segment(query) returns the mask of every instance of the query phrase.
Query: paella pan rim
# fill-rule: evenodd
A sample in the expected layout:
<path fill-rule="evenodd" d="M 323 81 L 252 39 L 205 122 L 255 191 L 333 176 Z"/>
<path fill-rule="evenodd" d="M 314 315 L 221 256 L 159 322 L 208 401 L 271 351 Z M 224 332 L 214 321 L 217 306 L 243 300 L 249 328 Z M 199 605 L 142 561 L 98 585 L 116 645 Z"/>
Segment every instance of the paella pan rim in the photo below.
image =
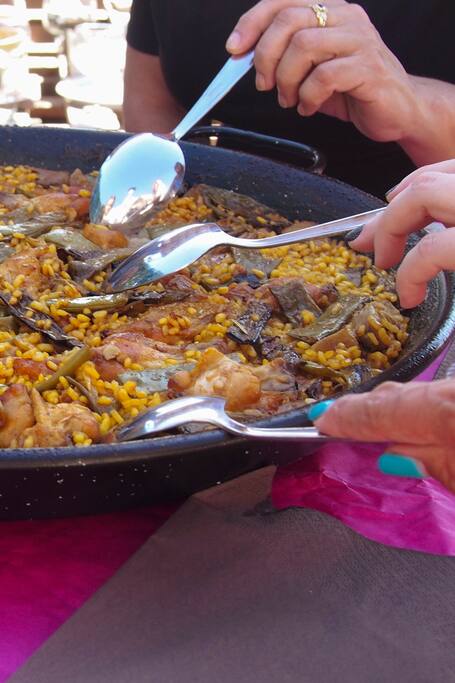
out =
<path fill-rule="evenodd" d="M 0 449 L 0 469 L 14 468 L 20 470 L 77 467 L 96 465 L 120 464 L 126 466 L 141 460 L 151 461 L 177 455 L 237 444 L 245 444 L 246 440 L 230 436 L 217 429 L 191 434 L 179 434 L 120 444 L 98 444 L 82 449 L 72 447 L 19 449 Z M 79 164 L 85 171 L 95 167 L 127 134 L 47 127 L 32 129 L 5 128 L 0 134 L 0 153 L 3 163 L 20 163 L 70 169 L 75 168 L 73 158 L 78 152 L 78 146 L 81 139 L 84 144 L 79 156 Z M 455 322 L 455 278 L 452 273 L 443 273 L 430 285 L 437 288 L 441 305 L 426 337 L 380 376 L 363 384 L 357 391 L 366 391 L 387 380 L 404 381 L 416 377 L 436 358 L 450 338 Z M 316 180 L 314 176 L 300 169 L 289 168 L 277 162 L 259 159 L 253 155 L 225 150 L 218 150 L 194 143 L 183 143 L 184 153 L 209 159 L 214 152 L 220 154 L 232 165 L 242 162 L 242 166 L 248 168 L 249 172 L 258 165 L 265 164 L 269 167 L 269 172 L 311 178 L 312 182 Z M 379 199 L 332 178 L 318 177 L 319 182 L 327 188 L 350 194 L 369 209 L 383 204 Z M 308 423 L 305 410 L 299 409 L 261 420 L 256 424 L 270 427 L 304 425 Z M 41 147 L 54 149 L 51 162 L 48 155 L 43 154 L 42 163 L 27 154 L 27 145 L 35 143 L 39 136 L 45 141 L 38 148 L 38 155 Z M 59 144 L 63 153 L 56 156 L 55 149 Z M 22 148 L 17 152 L 17 141 Z M 16 150 L 8 149 L 15 144 Z M 199 183 L 204 179 L 197 177 Z"/>

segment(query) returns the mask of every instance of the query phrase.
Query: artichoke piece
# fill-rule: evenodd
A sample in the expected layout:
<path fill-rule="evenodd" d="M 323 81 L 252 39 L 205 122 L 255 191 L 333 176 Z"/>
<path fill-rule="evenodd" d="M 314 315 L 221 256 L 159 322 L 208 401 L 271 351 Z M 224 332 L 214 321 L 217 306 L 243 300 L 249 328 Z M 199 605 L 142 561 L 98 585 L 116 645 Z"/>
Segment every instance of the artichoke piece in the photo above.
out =
<path fill-rule="evenodd" d="M 336 332 L 322 339 L 312 346 L 312 349 L 316 351 L 323 351 L 336 350 L 337 346 L 342 343 L 348 348 L 355 346 L 357 346 L 357 339 L 350 325 L 347 325 Z"/>
<path fill-rule="evenodd" d="M 263 329 L 272 314 L 272 308 L 267 304 L 257 300 L 252 300 L 248 305 L 246 310 L 237 320 L 233 320 L 233 324 L 229 328 L 227 332 L 228 337 L 241 344 L 255 344 L 258 340 Z"/>
<path fill-rule="evenodd" d="M 302 321 L 301 312 L 307 310 L 313 313 L 318 317 L 321 315 L 321 310 L 314 300 L 308 292 L 303 281 L 292 278 L 292 280 L 279 282 L 270 281 L 269 286 L 270 289 L 278 301 L 282 309 L 289 321 L 295 325 L 300 325 Z"/>
<path fill-rule="evenodd" d="M 58 324 L 47 314 L 40 311 L 34 310 L 31 306 L 33 299 L 24 293 L 19 301 L 13 305 L 10 303 L 11 295 L 9 292 L 0 292 L 0 299 L 8 308 L 15 318 L 30 328 L 41 333 L 43 336 L 47 337 L 53 341 L 68 344 L 72 346 L 82 346 L 81 342 L 77 339 L 66 334 Z M 32 311 L 33 317 L 27 317 L 28 311 Z M 45 322 L 46 326 L 41 327 L 40 322 Z"/>
<path fill-rule="evenodd" d="M 288 345 L 282 343 L 279 337 L 262 336 L 256 345 L 256 348 L 262 356 L 268 360 L 272 360 L 275 358 L 283 358 L 289 368 L 293 369 L 299 365 L 301 361 L 300 356 Z"/>
<path fill-rule="evenodd" d="M 44 379 L 35 386 L 38 392 L 43 393 L 41 392 L 53 389 L 58 385 L 60 377 L 71 377 L 81 365 L 90 359 L 91 353 L 90 349 L 84 346 L 77 349 L 73 349 L 63 360 L 61 364 L 55 372 Z"/>
<path fill-rule="evenodd" d="M 216 218 L 221 219 L 229 219 L 233 215 L 243 218 L 250 225 L 257 228 L 264 228 L 278 232 L 292 224 L 289 220 L 280 215 L 271 208 L 259 202 L 248 196 L 237 193 L 232 191 L 203 184 L 200 184 L 193 187 L 188 194 L 188 196 L 200 196 L 204 204 L 211 209 Z"/>
<path fill-rule="evenodd" d="M 265 257 L 259 249 L 240 249 L 233 246 L 232 251 L 235 261 L 246 269 L 247 273 L 255 275 L 260 280 L 265 280 L 266 276 L 270 276 L 271 272 L 279 265 L 282 259 L 273 259 Z M 262 277 L 252 271 L 258 271 L 263 273 Z"/>
<path fill-rule="evenodd" d="M 303 363 L 300 369 L 303 374 L 335 382 L 335 384 L 345 388 L 353 389 L 369 379 L 375 375 L 375 371 L 366 365 L 357 365 L 340 370 L 336 370 L 321 364 L 316 363 L 312 361 L 308 361 Z"/>
<path fill-rule="evenodd" d="M 69 227 L 56 227 L 49 232 L 44 237 L 45 241 L 52 243 L 74 257 L 79 258 L 83 258 L 88 256 L 93 257 L 97 255 L 102 255 L 102 253 L 96 245 L 85 237 L 79 230 Z"/>
<path fill-rule="evenodd" d="M 0 236 L 6 237 L 11 236 L 16 233 L 32 237 L 37 237 L 50 230 L 54 226 L 67 220 L 66 215 L 59 212 L 55 212 L 40 214 L 30 219 L 30 215 L 27 211 L 22 221 L 18 216 L 12 219 L 16 221 L 11 224 L 0 226 Z M 11 220 L 12 213 L 8 216 Z"/>
<path fill-rule="evenodd" d="M 130 255 L 135 250 L 130 248 L 116 249 L 104 254 L 93 245 L 92 252 L 93 255 L 87 258 L 82 261 L 78 260 L 74 260 L 69 263 L 69 271 L 76 282 L 80 282 L 91 277 L 101 271 Z"/>
<path fill-rule="evenodd" d="M 371 297 L 365 296 L 348 295 L 339 299 L 339 300 L 329 306 L 314 323 L 290 331 L 290 336 L 297 338 L 306 342 L 312 344 L 336 332 L 348 323 L 354 314 L 367 303 L 371 301 Z"/>
<path fill-rule="evenodd" d="M 148 394 L 167 390 L 169 378 L 178 371 L 191 370 L 195 367 L 195 362 L 183 362 L 174 365 L 138 371 L 127 371 L 120 374 L 118 380 L 122 383 L 129 381 L 134 381 L 139 389 L 148 393 Z"/>

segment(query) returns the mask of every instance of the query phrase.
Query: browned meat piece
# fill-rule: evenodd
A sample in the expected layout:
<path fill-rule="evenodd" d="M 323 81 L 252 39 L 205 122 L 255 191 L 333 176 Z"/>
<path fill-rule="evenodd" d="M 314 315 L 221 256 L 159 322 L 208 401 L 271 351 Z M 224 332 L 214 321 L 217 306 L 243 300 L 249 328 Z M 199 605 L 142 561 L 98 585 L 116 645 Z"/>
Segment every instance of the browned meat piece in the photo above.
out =
<path fill-rule="evenodd" d="M 32 436 L 34 446 L 45 447 L 55 447 L 71 445 L 73 432 L 83 432 L 94 442 L 100 441 L 100 433 L 98 423 L 94 414 L 87 408 L 77 403 L 60 403 L 56 405 L 46 403 L 36 390 L 31 389 L 31 400 L 36 423 L 23 431 L 18 439 L 19 445 L 23 445 L 28 436 Z"/>
<path fill-rule="evenodd" d="M 106 226 L 89 223 L 84 226 L 82 233 L 86 238 L 104 250 L 127 247 L 128 245 L 128 240 L 124 234 L 118 230 L 106 228 Z"/>
<path fill-rule="evenodd" d="M 13 444 L 17 444 L 24 431 L 31 427 L 35 421 L 32 405 L 28 391 L 22 384 L 13 384 L 6 390 L 0 398 L 0 448 L 10 448 Z"/>
<path fill-rule="evenodd" d="M 10 193 L 6 192 L 0 192 L 0 204 L 7 208 L 10 211 L 28 206 L 32 207 L 30 199 L 19 193 L 15 194 Z"/>
<path fill-rule="evenodd" d="M 166 359 L 173 358 L 181 361 L 182 355 L 176 347 L 158 342 L 143 335 L 129 332 L 111 334 L 101 346 L 93 350 L 92 359 L 102 379 L 109 381 L 116 379 L 119 374 L 125 371 L 124 360 L 128 358 L 146 368 L 161 366 L 165 364 Z"/>
<path fill-rule="evenodd" d="M 48 187 L 54 185 L 69 184 L 70 174 L 68 171 L 58 170 L 53 170 L 41 168 L 33 168 L 34 172 L 37 173 L 37 183 L 44 187 Z"/>
<path fill-rule="evenodd" d="M 152 339 L 170 344 L 176 344 L 180 341 L 192 340 L 205 326 L 213 320 L 216 314 L 226 310 L 226 305 L 213 303 L 207 300 L 200 301 L 180 302 L 163 305 L 158 308 L 151 307 L 144 315 L 134 321 L 117 328 L 116 332 L 127 332 L 141 334 Z M 188 307 L 196 309 L 196 313 L 189 314 Z M 184 326 L 180 325 L 179 319 L 188 321 Z M 159 324 L 162 319 L 167 319 L 167 323 Z"/>
<path fill-rule="evenodd" d="M 13 361 L 14 372 L 18 375 L 26 377 L 33 381 L 38 379 L 40 374 L 44 376 L 51 374 L 52 370 L 49 369 L 44 361 L 37 361 L 21 358 L 15 358 Z"/>
<path fill-rule="evenodd" d="M 52 192 L 35 197 L 30 201 L 34 212 L 40 213 L 49 213 L 57 211 L 73 209 L 77 216 L 81 217 L 87 214 L 89 209 L 90 201 L 90 197 L 80 197 L 79 194 L 71 193 Z"/>
<path fill-rule="evenodd" d="M 209 348 L 202 355 L 195 368 L 191 371 L 184 371 L 178 372 L 169 379 L 169 388 L 171 395 L 181 394 L 199 396 L 218 396 L 226 399 L 226 408 L 233 411 L 240 410 L 253 405 L 260 399 L 260 379 L 254 375 L 252 368 L 238 363 L 227 357 L 215 349 Z"/>

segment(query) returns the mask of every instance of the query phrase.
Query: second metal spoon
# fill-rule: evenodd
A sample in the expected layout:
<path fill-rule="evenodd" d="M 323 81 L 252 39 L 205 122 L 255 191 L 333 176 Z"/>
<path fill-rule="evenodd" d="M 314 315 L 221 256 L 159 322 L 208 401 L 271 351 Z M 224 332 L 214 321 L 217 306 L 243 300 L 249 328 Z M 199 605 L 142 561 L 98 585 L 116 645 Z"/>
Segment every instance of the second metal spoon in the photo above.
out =
<path fill-rule="evenodd" d="M 172 198 L 182 185 L 185 171 L 185 159 L 178 141 L 216 105 L 253 66 L 254 52 L 250 52 L 242 56 L 229 58 L 223 67 L 201 96 L 173 131 L 167 135 L 144 133 L 130 137 L 116 148 L 106 159 L 102 165 L 92 197 L 90 209 L 90 222 L 104 224 L 130 230 L 144 223 L 155 208 Z"/>
<path fill-rule="evenodd" d="M 371 211 L 278 235 L 260 239 L 244 239 L 231 236 L 215 223 L 204 223 L 189 225 L 161 235 L 143 246 L 126 259 L 114 270 L 107 283 L 111 291 L 116 292 L 135 288 L 152 282 L 188 266 L 214 247 L 222 245 L 257 249 L 281 246 L 323 237 L 329 237 L 346 233 L 355 228 L 360 228 L 386 208 L 382 207 Z"/>

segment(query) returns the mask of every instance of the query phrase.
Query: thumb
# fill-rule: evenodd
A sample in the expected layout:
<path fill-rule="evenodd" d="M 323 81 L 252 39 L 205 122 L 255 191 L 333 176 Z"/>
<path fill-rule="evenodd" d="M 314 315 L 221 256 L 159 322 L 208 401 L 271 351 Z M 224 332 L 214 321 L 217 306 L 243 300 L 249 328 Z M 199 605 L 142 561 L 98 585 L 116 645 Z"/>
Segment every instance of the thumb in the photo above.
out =
<path fill-rule="evenodd" d="M 281 0 L 263 0 L 251 9 L 242 15 L 230 35 L 226 43 L 226 50 L 232 54 L 242 54 L 255 46 L 262 34 L 270 24 L 282 5 Z"/>

